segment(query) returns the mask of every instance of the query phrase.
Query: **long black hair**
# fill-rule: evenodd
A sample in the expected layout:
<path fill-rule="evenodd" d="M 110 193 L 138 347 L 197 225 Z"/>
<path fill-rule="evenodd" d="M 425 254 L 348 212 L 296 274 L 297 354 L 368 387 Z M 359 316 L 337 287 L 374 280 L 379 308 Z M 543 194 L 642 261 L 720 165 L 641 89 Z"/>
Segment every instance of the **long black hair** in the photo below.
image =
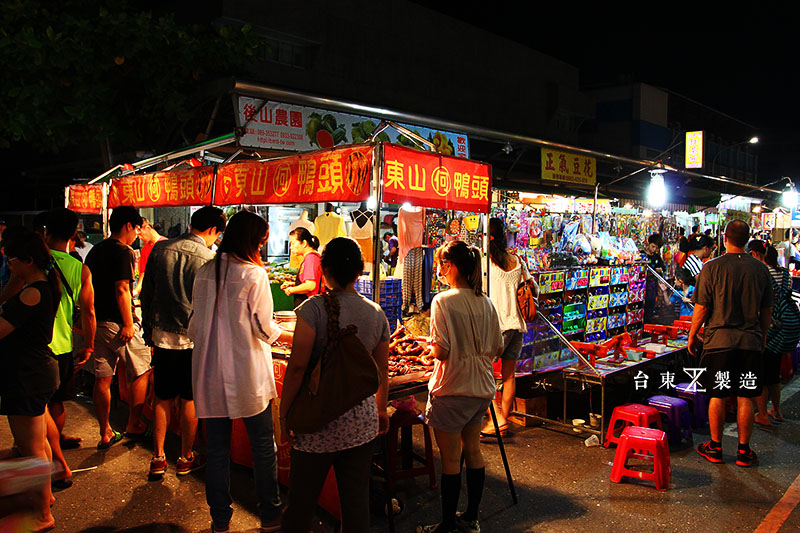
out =
<path fill-rule="evenodd" d="M 34 265 L 44 273 L 47 278 L 52 295 L 53 315 L 57 312 L 61 298 L 61 282 L 59 274 L 55 269 L 54 260 L 42 236 L 21 226 L 6 228 L 3 234 L 3 239 L 0 243 L 6 256 L 27 262 L 32 260 Z"/>
<path fill-rule="evenodd" d="M 438 249 L 435 254 L 435 258 L 437 262 L 447 261 L 455 265 L 460 275 L 465 279 L 477 296 L 483 295 L 482 287 L 482 272 L 480 258 L 481 253 L 479 249 L 468 245 L 464 242 L 459 240 L 455 240 L 446 243 Z"/>
<path fill-rule="evenodd" d="M 259 253 L 267 238 L 269 227 L 266 221 L 257 214 L 247 211 L 240 211 L 233 215 L 227 225 L 215 259 L 215 275 L 217 295 L 220 288 L 220 266 L 222 253 L 226 253 L 237 258 L 242 261 L 262 266 L 263 264 Z"/>
<path fill-rule="evenodd" d="M 362 273 L 364 266 L 360 245 L 353 239 L 348 237 L 338 237 L 331 240 L 326 246 L 321 256 L 321 267 L 326 276 L 330 276 L 341 287 L 345 287 L 354 282 Z"/>
<path fill-rule="evenodd" d="M 500 268 L 504 270 L 509 267 L 510 259 L 510 255 L 507 250 L 506 228 L 504 223 L 500 218 L 492 217 L 489 221 L 488 231 L 489 235 L 489 253 L 491 261 Z"/>

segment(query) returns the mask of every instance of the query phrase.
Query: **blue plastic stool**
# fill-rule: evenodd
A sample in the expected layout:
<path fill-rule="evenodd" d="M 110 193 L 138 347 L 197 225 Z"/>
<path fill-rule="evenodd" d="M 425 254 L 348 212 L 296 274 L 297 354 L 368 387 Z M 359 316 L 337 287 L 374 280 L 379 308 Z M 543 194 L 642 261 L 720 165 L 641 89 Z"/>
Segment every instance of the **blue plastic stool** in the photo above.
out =
<path fill-rule="evenodd" d="M 690 444 L 692 443 L 691 421 L 689 411 L 688 402 L 682 399 L 668 396 L 659 395 L 648 398 L 648 404 L 659 411 L 667 420 L 665 429 L 669 440 L 670 446 L 675 447 L 681 446 L 685 443 Z"/>
<path fill-rule="evenodd" d="M 704 428 L 708 423 L 708 412 L 709 396 L 700 392 L 689 390 L 689 383 L 681 383 L 675 386 L 675 391 L 678 397 L 687 401 L 689 405 L 692 423 L 692 427 L 697 428 Z"/>

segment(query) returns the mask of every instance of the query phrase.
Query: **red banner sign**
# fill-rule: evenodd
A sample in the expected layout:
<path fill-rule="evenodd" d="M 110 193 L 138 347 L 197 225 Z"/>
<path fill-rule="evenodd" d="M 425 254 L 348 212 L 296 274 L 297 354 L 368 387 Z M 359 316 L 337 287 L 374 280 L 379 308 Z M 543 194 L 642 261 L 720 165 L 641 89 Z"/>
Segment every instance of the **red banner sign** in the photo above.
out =
<path fill-rule="evenodd" d="M 98 184 L 96 185 L 70 185 L 67 189 L 67 207 L 74 212 L 84 214 L 102 214 L 102 185 Z"/>
<path fill-rule="evenodd" d="M 360 145 L 282 158 L 274 161 L 233 163 L 219 167 L 216 184 L 214 203 L 218 205 L 249 204 L 290 204 L 320 202 L 360 202 L 366 200 L 370 191 L 369 185 L 372 172 L 372 146 Z"/>
<path fill-rule="evenodd" d="M 210 205 L 214 170 L 212 166 L 204 166 L 172 171 L 129 176 L 111 181 L 108 204 L 109 208 L 113 208 L 125 205 L 140 207 L 152 207 Z"/>
<path fill-rule="evenodd" d="M 465 211 L 476 213 L 487 213 L 489 209 L 491 185 L 491 165 L 460 158 L 445 156 L 430 152 L 426 152 L 384 143 L 383 190 L 383 202 L 398 204 L 408 202 L 416 206 Z"/>

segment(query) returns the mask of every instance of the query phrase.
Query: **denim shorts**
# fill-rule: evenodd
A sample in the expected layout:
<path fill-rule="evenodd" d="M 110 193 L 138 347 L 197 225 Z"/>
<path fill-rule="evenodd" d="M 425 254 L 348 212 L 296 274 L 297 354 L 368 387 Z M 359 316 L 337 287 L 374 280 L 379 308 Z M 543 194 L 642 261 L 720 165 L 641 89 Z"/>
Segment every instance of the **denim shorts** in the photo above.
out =
<path fill-rule="evenodd" d="M 521 332 L 514 330 L 507 330 L 502 332 L 504 344 L 504 350 L 500 357 L 501 360 L 510 360 L 515 361 L 520 358 L 523 340 L 523 335 Z"/>
<path fill-rule="evenodd" d="M 491 399 L 461 396 L 443 396 L 437 397 L 429 394 L 425 415 L 426 422 L 433 428 L 448 433 L 459 434 L 466 426 L 480 424 L 490 405 Z"/>

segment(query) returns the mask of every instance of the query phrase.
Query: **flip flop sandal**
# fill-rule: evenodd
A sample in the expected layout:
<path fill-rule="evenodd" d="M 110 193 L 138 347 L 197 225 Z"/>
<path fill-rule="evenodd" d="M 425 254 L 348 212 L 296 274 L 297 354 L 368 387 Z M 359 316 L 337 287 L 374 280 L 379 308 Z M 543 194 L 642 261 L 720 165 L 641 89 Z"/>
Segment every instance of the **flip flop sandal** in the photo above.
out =
<path fill-rule="evenodd" d="M 104 442 L 100 441 L 97 445 L 97 450 L 105 450 L 120 442 L 123 438 L 123 434 L 117 431 L 113 431 L 113 437 L 108 442 Z"/>
<path fill-rule="evenodd" d="M 480 436 L 483 437 L 497 438 L 497 434 L 493 426 L 490 430 L 485 432 L 483 431 L 480 432 Z M 499 433 L 501 437 L 506 437 L 508 433 L 508 423 L 499 426 Z"/>
<path fill-rule="evenodd" d="M 148 424 L 144 432 L 124 432 L 123 435 L 125 438 L 133 440 L 143 440 L 151 438 L 153 434 L 152 431 L 152 425 Z"/>

